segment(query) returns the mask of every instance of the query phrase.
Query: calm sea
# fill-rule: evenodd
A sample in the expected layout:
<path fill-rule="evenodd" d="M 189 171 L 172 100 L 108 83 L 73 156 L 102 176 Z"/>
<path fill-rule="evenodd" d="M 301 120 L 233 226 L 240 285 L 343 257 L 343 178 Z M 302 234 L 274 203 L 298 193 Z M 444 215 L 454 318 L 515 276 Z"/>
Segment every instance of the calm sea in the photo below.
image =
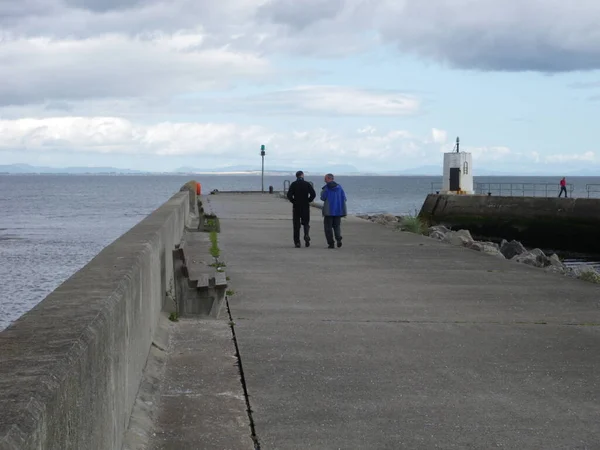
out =
<path fill-rule="evenodd" d="M 152 176 L 0 175 L 0 330 L 34 306 L 66 279 L 92 259 L 101 249 L 132 227 L 176 192 L 192 176 Z M 347 192 L 349 213 L 378 213 L 387 212 L 399 215 L 418 212 L 425 197 L 431 191 L 432 183 L 440 182 L 440 177 L 339 177 L 339 182 Z M 204 194 L 212 190 L 261 190 L 261 181 L 259 176 L 236 176 L 203 175 L 195 177 L 202 183 Z M 558 183 L 556 177 L 480 177 L 475 181 L 489 183 Z M 574 196 L 586 197 L 585 184 L 600 184 L 600 178 L 572 178 L 568 180 L 575 185 Z M 282 190 L 284 181 L 290 177 L 265 176 L 265 188 L 271 185 L 277 190 Z M 321 177 L 307 177 L 319 189 L 323 183 Z"/>

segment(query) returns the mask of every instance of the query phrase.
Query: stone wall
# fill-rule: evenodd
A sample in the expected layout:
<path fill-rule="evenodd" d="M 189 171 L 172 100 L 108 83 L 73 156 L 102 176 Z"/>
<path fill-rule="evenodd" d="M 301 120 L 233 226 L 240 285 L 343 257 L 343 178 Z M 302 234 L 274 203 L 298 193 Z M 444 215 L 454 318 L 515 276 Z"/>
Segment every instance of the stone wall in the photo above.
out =
<path fill-rule="evenodd" d="M 521 197 L 506 197 L 475 195 L 445 195 L 431 194 L 426 198 L 419 215 L 433 225 L 441 224 L 457 229 L 469 229 L 475 238 L 518 240 L 529 246 L 561 250 L 600 254 L 600 239 L 596 238 L 600 223 L 600 199 Z"/>
<path fill-rule="evenodd" d="M 178 193 L 149 216 L 101 252 L 87 265 L 62 284 L 43 301 L 0 334 L 0 450 L 54 449 L 59 450 L 120 449 L 131 413 L 154 334 L 173 276 L 172 250 L 180 241 L 189 216 L 189 194 L 187 190 Z"/>

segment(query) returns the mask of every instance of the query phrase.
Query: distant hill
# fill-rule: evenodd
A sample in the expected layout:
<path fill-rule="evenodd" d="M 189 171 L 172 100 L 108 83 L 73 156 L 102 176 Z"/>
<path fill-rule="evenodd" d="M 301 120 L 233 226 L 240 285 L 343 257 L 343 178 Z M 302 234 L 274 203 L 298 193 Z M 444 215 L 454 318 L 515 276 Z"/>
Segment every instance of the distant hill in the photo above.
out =
<path fill-rule="evenodd" d="M 294 174 L 298 170 L 302 170 L 308 175 L 323 174 L 327 172 L 331 172 L 335 174 L 355 175 L 362 174 L 356 167 L 349 165 L 332 165 L 324 168 L 306 167 L 296 167 L 274 166 L 266 165 L 265 170 L 265 174 L 282 175 Z M 230 173 L 246 173 L 253 174 L 261 171 L 261 166 L 237 165 L 233 165 L 224 167 L 209 169 L 204 169 L 188 167 L 181 167 L 172 171 L 175 173 L 204 173 L 208 174 L 213 173 L 219 173 L 223 174 Z"/>
<path fill-rule="evenodd" d="M 23 164 L 12 164 L 10 165 L 0 165 L 0 174 L 132 174 L 223 174 L 255 175 L 260 174 L 261 168 L 253 165 L 233 165 L 217 168 L 204 169 L 191 167 L 181 167 L 170 172 L 162 171 L 153 172 L 111 167 L 67 167 L 61 168 Z M 442 167 L 434 165 L 424 166 L 399 170 L 377 171 L 359 171 L 355 166 L 343 164 L 335 164 L 321 167 L 311 166 L 296 167 L 274 166 L 269 165 L 265 166 L 265 174 L 275 176 L 288 176 L 293 177 L 297 170 L 303 170 L 307 176 L 321 176 L 328 172 L 342 176 L 436 176 L 442 177 Z M 539 176 L 596 177 L 600 176 L 600 170 L 593 167 L 578 169 L 537 166 L 531 168 L 512 171 L 502 168 L 500 170 L 475 167 L 474 172 L 475 177 L 498 176 Z"/>
<path fill-rule="evenodd" d="M 13 164 L 11 165 L 0 165 L 0 173 L 19 174 L 110 174 L 114 173 L 123 174 L 140 174 L 145 172 L 129 169 L 122 169 L 111 167 L 75 167 L 57 168 L 41 166 L 34 166 L 26 164 Z"/>
<path fill-rule="evenodd" d="M 430 166 L 424 166 L 402 170 L 396 171 L 388 171 L 381 174 L 388 175 L 411 175 L 418 176 L 416 175 L 427 176 L 435 176 L 442 175 L 442 166 L 437 166 L 432 165 Z"/>

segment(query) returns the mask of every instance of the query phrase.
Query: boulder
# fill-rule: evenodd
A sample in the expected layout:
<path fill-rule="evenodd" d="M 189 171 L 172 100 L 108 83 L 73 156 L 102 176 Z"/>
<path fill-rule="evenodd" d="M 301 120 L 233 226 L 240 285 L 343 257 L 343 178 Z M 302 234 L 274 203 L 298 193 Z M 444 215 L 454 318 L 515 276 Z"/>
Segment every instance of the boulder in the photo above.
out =
<path fill-rule="evenodd" d="M 497 250 L 498 251 L 500 251 L 500 247 L 499 244 L 489 241 L 485 241 L 487 242 L 482 242 L 488 247 L 493 248 Z"/>
<path fill-rule="evenodd" d="M 530 252 L 524 252 L 526 253 L 517 254 L 511 258 L 510 259 L 516 262 L 536 267 L 540 267 L 540 266 L 537 260 L 537 256 L 534 254 Z"/>
<path fill-rule="evenodd" d="M 515 256 L 510 259 L 520 263 L 542 268 L 552 265 L 550 259 L 544 254 L 542 250 L 536 248 L 530 251 Z"/>
<path fill-rule="evenodd" d="M 443 234 L 450 232 L 450 228 L 449 230 L 446 226 L 440 225 L 435 225 L 437 226 L 433 226 L 428 229 L 429 235 L 434 232 L 439 232 Z"/>
<path fill-rule="evenodd" d="M 468 244 L 467 245 L 468 248 L 501 258 L 501 259 L 505 259 L 504 255 L 500 251 L 498 245 L 492 242 L 481 242 L 475 241 Z"/>
<path fill-rule="evenodd" d="M 371 217 L 370 220 L 371 220 L 376 223 L 384 225 L 391 223 L 397 222 L 397 217 L 391 214 L 379 214 Z"/>
<path fill-rule="evenodd" d="M 457 231 L 451 231 L 445 234 L 444 241 L 453 245 L 458 246 L 466 246 L 470 245 L 474 241 L 469 231 L 467 230 L 459 230 Z"/>
<path fill-rule="evenodd" d="M 500 250 L 503 255 L 508 259 L 512 259 L 516 256 L 527 252 L 524 246 L 519 242 L 515 240 L 508 242 L 503 240 L 500 246 Z"/>
<path fill-rule="evenodd" d="M 545 255 L 545 254 L 541 249 L 537 248 L 536 248 L 532 250 L 531 251 L 532 254 L 536 255 L 538 262 L 540 265 L 540 267 L 547 267 L 553 264 L 549 257 Z"/>
<path fill-rule="evenodd" d="M 499 258 L 504 259 L 505 259 L 504 255 L 501 253 L 498 244 L 496 244 L 492 242 L 482 242 L 482 252 L 488 254 L 499 257 Z"/>
<path fill-rule="evenodd" d="M 441 241 L 445 239 L 446 234 L 439 231 L 434 231 L 429 234 L 430 239 L 431 238 L 436 239 Z"/>
<path fill-rule="evenodd" d="M 455 232 L 457 236 L 458 235 L 464 237 L 471 241 L 473 241 L 473 239 L 469 230 L 462 229 Z"/>
<path fill-rule="evenodd" d="M 466 245 L 466 247 L 472 250 L 479 251 L 483 251 L 484 247 L 484 243 L 482 242 L 474 241 Z"/>
<path fill-rule="evenodd" d="M 553 273 L 557 273 L 563 275 L 569 275 L 569 269 L 568 269 L 564 266 L 551 265 L 546 268 L 545 269 L 546 272 Z"/>
<path fill-rule="evenodd" d="M 556 253 L 554 253 L 549 257 L 550 263 L 551 266 L 556 267 L 564 267 L 564 265 Z"/>

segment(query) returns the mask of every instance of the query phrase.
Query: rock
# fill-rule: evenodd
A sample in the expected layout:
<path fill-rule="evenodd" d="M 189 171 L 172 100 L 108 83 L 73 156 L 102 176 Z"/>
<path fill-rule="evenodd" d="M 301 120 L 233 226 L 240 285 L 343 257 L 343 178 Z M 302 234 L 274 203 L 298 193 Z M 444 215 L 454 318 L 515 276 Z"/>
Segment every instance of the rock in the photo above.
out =
<path fill-rule="evenodd" d="M 527 252 L 524 246 L 519 242 L 515 240 L 508 242 L 503 240 L 500 246 L 500 250 L 504 256 L 508 259 L 512 259 L 516 256 Z"/>
<path fill-rule="evenodd" d="M 563 267 L 564 269 L 564 265 L 556 253 L 553 253 L 549 258 L 551 266 L 556 267 Z"/>
<path fill-rule="evenodd" d="M 466 247 L 472 250 L 479 251 L 483 251 L 484 246 L 482 242 L 481 242 L 474 241 L 466 245 Z"/>
<path fill-rule="evenodd" d="M 541 249 L 537 248 L 532 250 L 531 251 L 532 254 L 536 255 L 536 256 L 540 265 L 540 267 L 547 267 L 553 264 L 549 257 L 545 255 L 545 254 Z"/>
<path fill-rule="evenodd" d="M 430 236 L 428 237 L 442 241 L 445 238 L 446 234 L 439 231 L 434 231 L 428 235 Z"/>
<path fill-rule="evenodd" d="M 569 270 L 564 266 L 551 265 L 546 268 L 545 269 L 546 272 L 553 273 L 557 273 L 563 275 L 569 275 Z"/>
<path fill-rule="evenodd" d="M 487 254 L 493 255 L 498 257 L 502 259 L 506 259 L 504 255 L 501 252 L 499 248 L 498 244 L 491 242 L 485 242 L 481 244 L 483 244 L 483 248 L 481 251 Z"/>
<path fill-rule="evenodd" d="M 473 241 L 473 239 L 469 230 L 466 230 L 463 229 L 456 231 L 456 235 L 462 236 L 466 238 L 471 241 Z"/>
<path fill-rule="evenodd" d="M 515 256 L 510 259 L 520 263 L 542 268 L 552 265 L 550 258 L 549 258 L 544 254 L 542 250 L 536 248 L 530 251 Z"/>
<path fill-rule="evenodd" d="M 528 252 L 524 252 L 526 253 L 517 254 L 511 258 L 510 259 L 516 262 L 529 265 L 536 267 L 540 267 L 535 254 Z M 506 258 L 506 253 L 505 256 Z"/>
<path fill-rule="evenodd" d="M 436 225 L 438 226 L 433 226 L 428 229 L 429 234 L 430 234 L 437 231 L 443 234 L 450 232 L 450 229 L 442 225 Z"/>
<path fill-rule="evenodd" d="M 492 247 L 499 251 L 500 251 L 500 248 L 499 244 L 492 242 L 488 241 L 483 243 L 488 247 Z"/>
<path fill-rule="evenodd" d="M 481 242 L 475 241 L 466 245 L 468 248 L 501 258 L 501 259 L 505 259 L 504 255 L 500 251 L 498 245 L 492 242 Z"/>
<path fill-rule="evenodd" d="M 371 216 L 370 219 L 372 221 L 379 224 L 386 225 L 390 223 L 394 223 L 397 222 L 397 217 L 391 214 L 376 214 L 378 215 Z"/>
<path fill-rule="evenodd" d="M 467 230 L 460 230 L 458 231 L 451 231 L 445 234 L 444 241 L 453 245 L 458 246 L 466 246 L 470 245 L 474 241 L 469 231 Z"/>

